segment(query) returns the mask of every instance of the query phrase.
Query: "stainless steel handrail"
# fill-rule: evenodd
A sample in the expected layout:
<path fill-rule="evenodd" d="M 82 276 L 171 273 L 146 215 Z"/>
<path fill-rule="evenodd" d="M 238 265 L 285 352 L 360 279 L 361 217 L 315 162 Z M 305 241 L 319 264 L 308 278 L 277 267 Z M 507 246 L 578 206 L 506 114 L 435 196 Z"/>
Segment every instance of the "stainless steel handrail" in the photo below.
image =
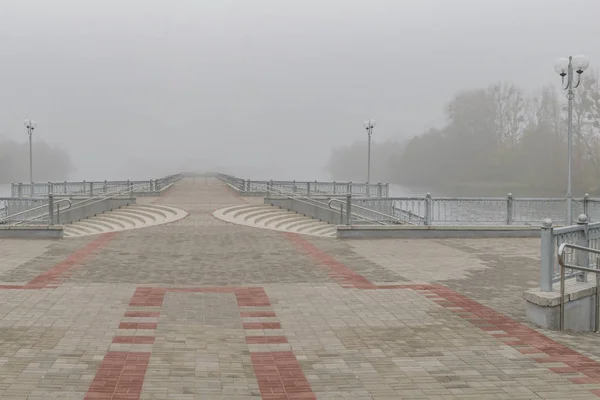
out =
<path fill-rule="evenodd" d="M 408 222 L 387 214 L 376 211 L 365 207 L 359 206 L 355 204 L 352 204 L 351 207 L 361 209 L 373 213 L 383 216 L 395 221 L 399 222 L 403 224 L 408 223 Z M 350 214 L 363 219 L 383 225 L 386 223 L 380 221 L 374 220 L 351 212 Z M 342 204 L 342 206 L 345 205 L 345 202 L 337 198 L 331 198 L 328 203 L 329 208 L 336 210 L 331 204 L 334 200 Z"/>
<path fill-rule="evenodd" d="M 9 215 L 0 219 L 0 223 L 1 222 L 12 219 L 17 216 L 24 214 L 41 209 L 48 208 L 48 207 L 50 203 L 48 203 L 43 205 L 17 213 Z M 72 204 L 71 200 L 64 198 L 66 199 L 61 199 L 54 202 L 55 205 L 64 202 L 68 202 L 69 204 L 68 208 L 64 210 L 66 210 L 70 209 Z M 19 221 L 19 223 L 26 222 L 40 218 L 46 215 L 44 214 L 41 216 L 36 216 L 36 217 L 21 221 Z M 12 224 L 15 225 L 17 224 Z"/>
<path fill-rule="evenodd" d="M 600 334 L 600 250 L 578 245 L 568 243 L 564 243 L 559 246 L 558 253 L 558 262 L 560 266 L 560 309 L 559 330 L 564 330 L 565 300 L 565 269 L 567 268 L 580 271 L 594 273 L 596 277 L 595 310 L 595 332 Z M 584 251 L 599 255 L 596 258 L 596 268 L 585 267 L 571 264 L 565 262 L 564 257 L 565 254 L 572 254 L 566 252 L 566 248 Z"/>

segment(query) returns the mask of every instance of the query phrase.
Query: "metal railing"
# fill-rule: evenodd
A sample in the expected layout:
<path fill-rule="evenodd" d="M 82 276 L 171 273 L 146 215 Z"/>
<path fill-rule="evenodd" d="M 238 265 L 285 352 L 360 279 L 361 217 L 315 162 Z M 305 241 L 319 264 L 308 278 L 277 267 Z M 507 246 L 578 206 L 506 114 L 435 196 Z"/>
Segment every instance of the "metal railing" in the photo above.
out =
<path fill-rule="evenodd" d="M 262 193 L 266 194 L 270 189 L 278 189 L 307 196 L 318 195 L 344 195 L 349 194 L 366 196 L 387 197 L 389 193 L 389 184 L 385 183 L 378 183 L 374 184 L 346 182 L 297 181 L 255 180 L 244 179 L 224 174 L 217 174 L 218 178 L 227 183 L 238 191 L 246 193 Z"/>
<path fill-rule="evenodd" d="M 559 247 L 565 243 L 593 249 L 600 250 L 600 222 L 589 223 L 586 215 L 582 214 L 578 217 L 577 225 L 558 227 L 553 227 L 553 223 L 551 219 L 544 220 L 541 229 L 541 259 L 540 288 L 543 291 L 549 292 L 553 291 L 553 284 L 560 280 L 560 272 L 555 255 Z M 575 277 L 579 281 L 586 281 L 586 276 L 579 271 L 574 270 L 572 271 L 567 268 L 566 275 L 567 279 Z M 579 253 L 574 253 L 575 260 L 567 260 L 568 262 L 575 261 L 578 265 L 589 264 L 588 255 Z"/>
<path fill-rule="evenodd" d="M 331 206 L 331 202 L 338 199 L 334 198 L 330 199 L 328 203 L 315 199 L 315 198 L 304 195 L 283 190 L 278 188 L 266 187 L 260 188 L 264 190 L 268 193 L 268 199 L 272 195 L 276 195 L 305 204 L 316 207 L 322 210 L 331 211 L 339 215 L 340 224 L 344 224 L 345 220 L 347 225 L 351 220 L 357 220 L 366 221 L 373 224 L 382 224 L 382 222 L 369 218 L 369 217 L 352 212 L 352 208 L 350 208 L 350 213 L 348 213 L 348 208 L 344 209 L 342 205 L 339 211 Z M 317 218 L 314 215 L 310 217 Z M 329 221 L 327 222 L 334 223 L 333 221 Z M 372 212 L 372 210 L 368 210 L 367 211 Z"/>
<path fill-rule="evenodd" d="M 600 250 L 598 249 L 567 243 L 562 243 L 559 247 L 557 254 L 560 267 L 560 306 L 559 329 L 561 332 L 564 328 L 565 304 L 565 270 L 568 269 L 575 271 L 594 273 L 596 278 L 595 297 L 595 332 L 600 334 Z M 573 250 L 577 250 L 588 253 L 583 257 L 584 265 L 573 264 L 566 260 L 564 256 L 573 254 Z M 592 254 L 596 255 L 594 263 L 590 263 L 589 259 Z M 571 249 L 570 253 L 567 249 Z"/>
<path fill-rule="evenodd" d="M 378 203 L 378 208 L 385 209 L 391 209 L 394 216 L 417 224 L 430 225 L 510 225 L 514 224 L 539 226 L 546 217 L 565 225 L 570 225 L 566 219 L 566 211 L 567 203 L 565 198 L 515 198 L 511 193 L 506 197 L 491 197 L 487 198 L 467 197 L 432 197 L 429 193 L 423 197 L 390 197 L 383 199 L 361 199 L 362 205 Z M 573 199 L 573 215 L 585 214 L 592 220 L 600 220 L 600 199 L 591 198 L 586 194 L 583 198 Z"/>
<path fill-rule="evenodd" d="M 410 222 L 396 217 L 389 213 L 385 213 L 384 211 L 366 207 L 356 204 L 356 201 L 352 199 L 351 195 L 347 195 L 346 201 L 336 198 L 329 199 L 328 205 L 331 209 L 335 210 L 334 206 L 332 206 L 333 201 L 340 204 L 340 213 L 345 214 L 346 216 L 346 225 L 350 225 L 354 222 L 360 223 L 361 222 L 366 221 L 381 225 L 394 224 L 405 224 Z M 366 199 L 358 199 L 362 201 Z M 359 212 L 355 211 L 358 208 Z"/>
<path fill-rule="evenodd" d="M 174 174 L 158 179 L 154 179 L 142 181 L 133 181 L 129 180 L 121 181 L 89 181 L 71 182 L 67 181 L 61 182 L 35 183 L 11 183 L 11 192 L 13 197 L 45 197 L 49 194 L 62 195 L 80 195 L 93 196 L 97 194 L 104 193 L 119 189 L 125 189 L 135 186 L 138 193 L 148 193 L 159 192 L 163 190 L 171 184 L 182 178 L 182 174 Z"/>
<path fill-rule="evenodd" d="M 53 225 L 53 218 L 60 209 L 59 207 L 56 212 L 54 210 L 54 206 L 58 206 L 64 202 L 68 204 L 68 207 L 62 211 L 70 209 L 72 205 L 71 199 L 66 198 L 60 199 L 55 201 L 50 194 L 49 202 L 45 204 L 26 210 L 0 218 L 0 224 L 8 224 L 11 226 L 15 226 L 35 221 L 42 220 L 46 217 L 51 221 L 50 225 Z M 35 214 L 39 210 L 43 212 L 40 214 Z M 28 216 L 33 213 L 35 216 Z"/>

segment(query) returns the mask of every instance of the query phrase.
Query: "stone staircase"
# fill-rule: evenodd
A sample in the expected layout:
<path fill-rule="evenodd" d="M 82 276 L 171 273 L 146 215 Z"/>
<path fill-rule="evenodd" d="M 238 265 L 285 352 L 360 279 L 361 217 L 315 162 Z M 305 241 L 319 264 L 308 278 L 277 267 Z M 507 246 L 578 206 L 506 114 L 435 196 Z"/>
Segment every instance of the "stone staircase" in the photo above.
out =
<path fill-rule="evenodd" d="M 336 226 L 325 222 L 274 206 L 263 204 L 250 204 L 244 205 L 231 206 L 217 210 L 212 214 L 218 219 L 236 224 L 266 229 L 310 235 L 324 237 L 336 237 L 337 233 Z"/>
<path fill-rule="evenodd" d="M 188 216 L 187 212 L 176 208 L 160 205 L 141 205 L 135 204 L 114 210 L 70 224 L 64 225 L 64 238 L 70 238 L 133 229 L 137 229 L 152 226 L 173 222 Z"/>

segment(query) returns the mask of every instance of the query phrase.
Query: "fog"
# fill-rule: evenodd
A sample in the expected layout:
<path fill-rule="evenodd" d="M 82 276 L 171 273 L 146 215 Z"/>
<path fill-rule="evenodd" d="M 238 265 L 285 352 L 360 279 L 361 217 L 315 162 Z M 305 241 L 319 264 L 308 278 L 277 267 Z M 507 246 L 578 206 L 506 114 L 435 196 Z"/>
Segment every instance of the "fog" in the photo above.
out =
<path fill-rule="evenodd" d="M 246 177 L 282 179 L 327 179 L 326 168 L 332 148 L 367 138 L 361 122 L 369 117 L 378 120 L 373 137 L 375 141 L 407 138 L 445 123 L 444 107 L 457 91 L 486 86 L 501 79 L 531 90 L 560 79 L 552 69 L 555 58 L 584 53 L 594 65 L 600 65 L 599 27 L 600 0 L 421 0 L 417 1 L 363 0 L 214 0 L 120 0 L 85 1 L 65 0 L 0 0 L 0 140 L 27 141 L 22 119 L 31 118 L 39 122 L 33 138 L 67 150 L 75 169 L 70 179 L 136 179 L 159 176 L 185 169 L 216 169 Z"/>

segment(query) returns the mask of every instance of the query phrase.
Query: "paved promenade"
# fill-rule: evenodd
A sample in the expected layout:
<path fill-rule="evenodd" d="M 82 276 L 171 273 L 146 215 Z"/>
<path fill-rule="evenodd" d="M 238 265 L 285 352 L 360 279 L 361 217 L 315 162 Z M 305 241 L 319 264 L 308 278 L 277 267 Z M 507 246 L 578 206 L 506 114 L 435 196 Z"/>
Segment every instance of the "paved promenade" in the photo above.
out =
<path fill-rule="evenodd" d="M 139 200 L 169 205 L 189 211 L 189 217 L 171 224 L 55 242 L 0 239 L 0 399 L 175 400 L 208 399 L 239 400 L 448 399 L 596 399 L 600 397 L 600 348 L 595 334 L 568 335 L 539 331 L 525 324 L 522 290 L 536 286 L 539 264 L 539 240 L 520 239 L 488 240 L 385 240 L 345 241 L 284 233 L 229 224 L 212 217 L 214 209 L 258 200 L 239 198 L 216 179 L 188 178 L 179 182 L 161 198 Z"/>

